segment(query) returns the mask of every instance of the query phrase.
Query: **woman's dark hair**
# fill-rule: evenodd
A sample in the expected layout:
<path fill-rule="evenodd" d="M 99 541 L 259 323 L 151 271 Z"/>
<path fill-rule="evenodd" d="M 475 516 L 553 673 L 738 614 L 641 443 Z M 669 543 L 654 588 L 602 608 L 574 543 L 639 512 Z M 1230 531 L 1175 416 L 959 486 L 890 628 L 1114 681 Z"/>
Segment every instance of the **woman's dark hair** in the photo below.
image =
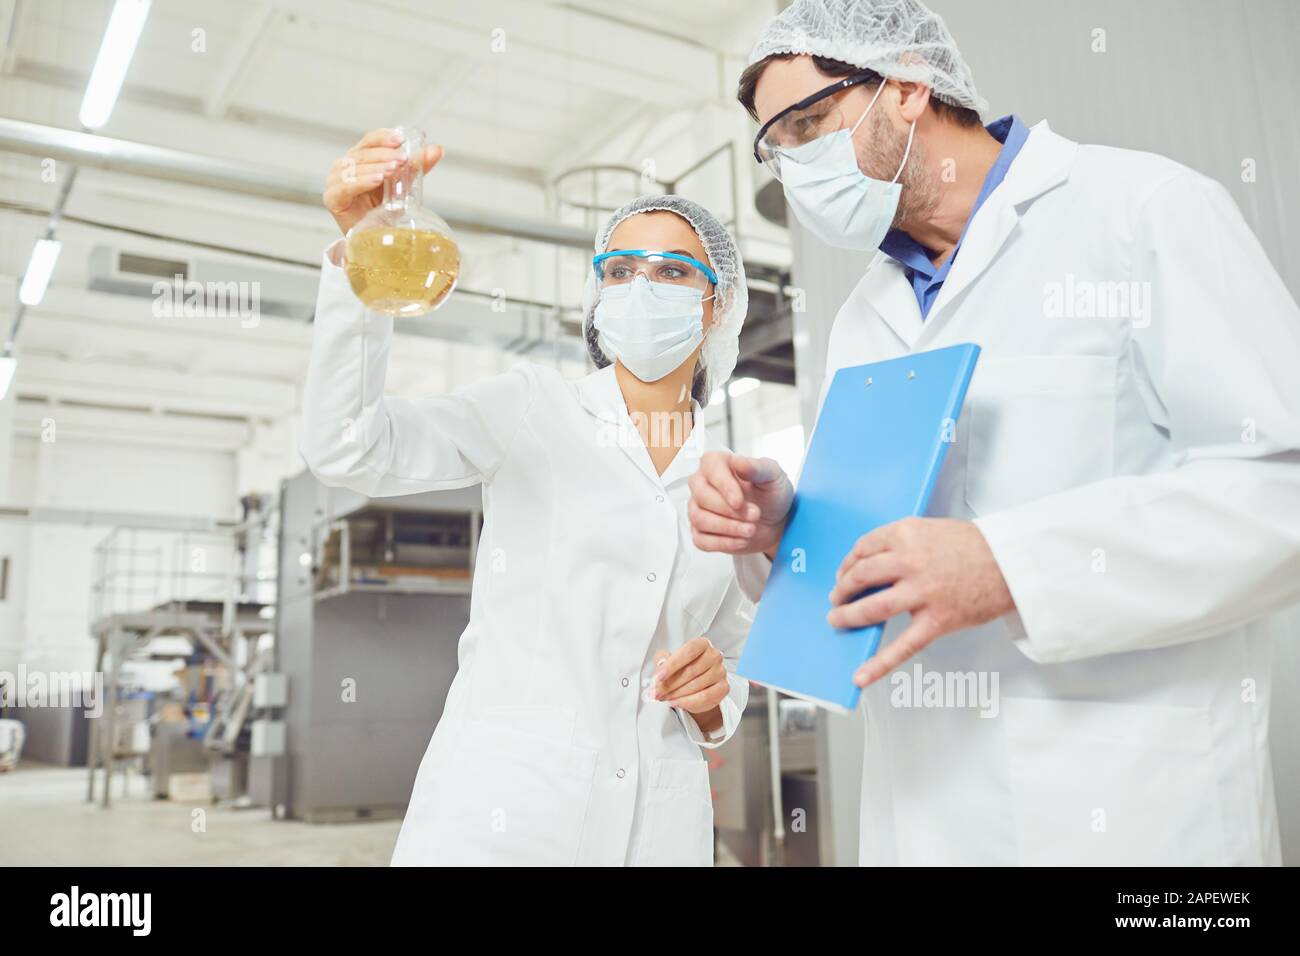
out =
<path fill-rule="evenodd" d="M 756 89 L 759 79 L 766 68 L 772 61 L 793 59 L 796 54 L 771 54 L 746 68 L 741 75 L 738 86 L 737 98 L 752 118 L 759 119 L 754 104 Z M 944 102 L 932 95 L 929 104 L 939 118 L 955 122 L 958 126 L 969 127 L 982 125 L 978 111 Z M 836 59 L 813 55 L 813 61 L 817 70 L 832 79 L 853 75 L 873 72 Z M 876 83 L 881 79 L 877 76 L 870 83 Z"/>

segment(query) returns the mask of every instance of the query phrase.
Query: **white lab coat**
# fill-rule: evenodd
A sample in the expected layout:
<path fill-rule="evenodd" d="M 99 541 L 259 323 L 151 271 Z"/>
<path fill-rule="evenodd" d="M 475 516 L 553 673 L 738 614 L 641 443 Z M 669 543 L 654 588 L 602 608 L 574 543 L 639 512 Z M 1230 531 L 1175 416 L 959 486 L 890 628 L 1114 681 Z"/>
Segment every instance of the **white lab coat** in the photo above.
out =
<path fill-rule="evenodd" d="M 931 514 L 974 519 L 990 543 L 1019 611 L 983 627 L 941 638 L 899 671 L 864 692 L 866 729 L 860 860 L 872 864 L 1277 864 L 1280 852 L 1267 729 L 1270 669 L 1266 617 L 1300 599 L 1300 312 L 1224 188 L 1161 156 L 1069 142 L 1040 123 L 1000 184 L 977 212 L 938 298 L 924 321 L 901 265 L 880 254 L 837 315 L 828 343 L 827 383 L 836 369 L 964 342 L 979 343 L 982 353 L 931 505 Z M 1085 317 L 1088 282 L 1149 282 L 1150 315 Z M 958 706 L 957 675 L 998 677 L 997 710 Z M 917 665 L 953 686 L 942 707 L 916 706 Z M 889 623 L 887 641 L 907 624 L 906 617 Z M 1056 296 L 1068 292 L 1075 306 L 1067 310 Z"/>
<path fill-rule="evenodd" d="M 303 457 L 320 480 L 375 497 L 483 485 L 484 522 L 474 570 L 470 621 L 459 642 L 459 669 L 417 777 L 393 858 L 393 864 L 712 865 L 712 810 L 707 769 L 699 747 L 715 747 L 736 730 L 749 685 L 732 674 L 722 730 L 708 740 L 689 715 L 641 697 L 654 671 L 654 654 L 706 634 L 733 671 L 753 610 L 736 583 L 731 558 L 695 549 L 686 516 L 688 481 L 702 452 L 713 447 L 699 416 L 687 442 L 661 477 L 631 423 L 612 366 L 574 382 L 545 367 L 527 364 L 453 393 L 409 401 L 382 395 L 393 319 L 362 309 L 334 261 L 335 246 L 323 263 L 305 402 Z"/>

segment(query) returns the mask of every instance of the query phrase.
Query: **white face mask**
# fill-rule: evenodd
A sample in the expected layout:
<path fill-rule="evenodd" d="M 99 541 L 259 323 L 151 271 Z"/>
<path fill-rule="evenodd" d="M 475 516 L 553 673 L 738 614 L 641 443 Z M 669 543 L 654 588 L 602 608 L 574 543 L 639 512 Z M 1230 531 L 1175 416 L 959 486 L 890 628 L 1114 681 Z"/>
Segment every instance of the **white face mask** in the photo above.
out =
<path fill-rule="evenodd" d="M 599 334 L 598 342 L 607 355 L 618 360 L 635 376 L 643 382 L 651 382 L 662 378 L 681 366 L 703 340 L 703 292 L 697 288 L 666 283 L 651 283 L 639 274 L 631 283 L 608 286 L 602 290 L 594 314 L 594 326 Z"/>
<path fill-rule="evenodd" d="M 785 196 L 799 221 L 812 233 L 828 245 L 866 252 L 876 250 L 889 230 L 896 212 L 902 187 L 897 181 L 907 161 L 915 129 L 913 121 L 902 161 L 893 179 L 888 182 L 871 178 L 861 173 L 852 136 L 875 104 L 886 84 L 882 82 L 871 102 L 852 129 L 842 129 L 802 145 L 783 150 L 780 169 Z M 815 154 L 815 158 L 801 161 L 801 155 Z"/>

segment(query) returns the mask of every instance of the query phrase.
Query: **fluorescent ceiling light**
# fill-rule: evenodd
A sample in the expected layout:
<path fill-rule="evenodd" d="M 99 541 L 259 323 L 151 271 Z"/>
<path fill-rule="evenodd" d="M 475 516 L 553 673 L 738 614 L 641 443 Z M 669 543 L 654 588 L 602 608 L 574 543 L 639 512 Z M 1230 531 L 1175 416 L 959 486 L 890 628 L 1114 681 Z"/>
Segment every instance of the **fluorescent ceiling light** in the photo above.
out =
<path fill-rule="evenodd" d="M 107 122 L 113 110 L 150 9 L 151 0 L 116 0 L 87 87 L 80 110 L 80 122 L 86 128 L 97 129 Z"/>
<path fill-rule="evenodd" d="M 3 400 L 6 396 L 16 371 L 17 359 L 11 356 L 5 355 L 0 357 L 0 400 Z"/>
<path fill-rule="evenodd" d="M 42 300 L 61 250 L 61 241 L 52 239 L 41 239 L 36 242 L 19 290 L 19 298 L 22 303 L 29 306 L 39 305 Z"/>

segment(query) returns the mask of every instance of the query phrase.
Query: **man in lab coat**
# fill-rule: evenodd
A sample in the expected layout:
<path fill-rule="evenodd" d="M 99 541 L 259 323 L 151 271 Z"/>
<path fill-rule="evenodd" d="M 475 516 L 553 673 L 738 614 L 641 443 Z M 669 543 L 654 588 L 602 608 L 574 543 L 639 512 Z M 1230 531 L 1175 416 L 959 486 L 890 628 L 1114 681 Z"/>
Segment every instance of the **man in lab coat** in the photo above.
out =
<path fill-rule="evenodd" d="M 755 154 L 781 179 L 792 210 L 814 235 L 875 257 L 836 318 L 829 340 L 826 383 L 837 369 L 969 341 L 983 350 L 928 516 L 867 532 L 843 561 L 827 612 L 836 627 L 890 621 L 881 651 L 858 672 L 867 717 L 860 860 L 865 864 L 1278 864 L 1280 851 L 1268 738 L 1269 616 L 1300 601 L 1300 311 L 1223 187 L 1162 156 L 1070 142 L 1042 123 L 1028 130 L 1013 116 L 983 127 L 971 76 L 941 21 L 915 0 L 798 0 L 765 28 L 741 82 L 740 98 L 761 125 Z M 791 502 L 790 482 L 774 461 L 710 454 L 692 481 L 691 518 L 696 544 L 706 550 L 774 553 Z M 992 702 L 951 692 L 970 686 L 997 687 Z M 746 589 L 757 600 L 763 581 L 748 580 Z"/>

